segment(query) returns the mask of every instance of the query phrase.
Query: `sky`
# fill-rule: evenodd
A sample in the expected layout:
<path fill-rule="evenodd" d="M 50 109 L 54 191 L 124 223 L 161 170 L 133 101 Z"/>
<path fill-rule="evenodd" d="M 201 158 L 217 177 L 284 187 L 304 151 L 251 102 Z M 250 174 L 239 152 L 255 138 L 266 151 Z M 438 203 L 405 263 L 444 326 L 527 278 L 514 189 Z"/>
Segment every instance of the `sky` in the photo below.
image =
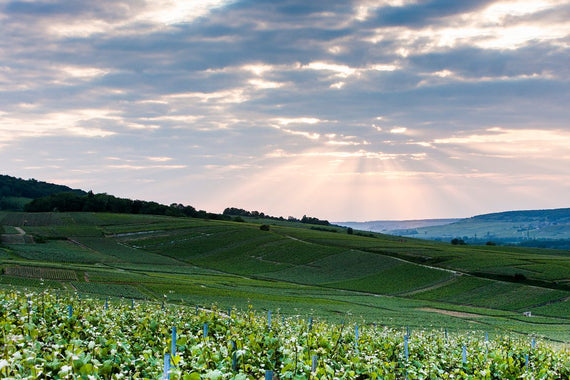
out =
<path fill-rule="evenodd" d="M 395 220 L 470 216 L 498 211 L 570 207 L 570 3 L 566 0 L 215 0 L 193 1 L 157 0 L 22 1 L 0 0 L 0 174 L 40 180 L 122 197 L 188 205 L 211 212 L 221 212 L 228 206 L 256 210 L 275 216 L 311 216 L 332 221 Z"/>

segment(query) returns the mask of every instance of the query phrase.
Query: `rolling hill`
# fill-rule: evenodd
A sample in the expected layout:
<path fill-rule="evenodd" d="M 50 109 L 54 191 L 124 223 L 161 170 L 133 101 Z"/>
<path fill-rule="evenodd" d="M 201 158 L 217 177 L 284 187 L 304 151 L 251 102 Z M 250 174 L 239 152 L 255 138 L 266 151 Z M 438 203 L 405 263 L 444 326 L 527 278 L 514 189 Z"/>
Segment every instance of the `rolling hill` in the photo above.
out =
<path fill-rule="evenodd" d="M 6 175 L 0 175 L 0 210 L 7 210 L 20 211 L 25 208 L 23 207 L 34 199 L 60 193 L 70 193 L 78 195 L 84 195 L 87 193 L 77 189 L 73 189 L 67 186 L 48 183 L 31 179 L 26 180 Z"/>
<path fill-rule="evenodd" d="M 285 315 L 306 315 L 331 319 L 355 318 L 396 327 L 406 325 L 421 328 L 445 328 L 459 330 L 507 331 L 538 335 L 564 342 L 570 342 L 570 251 L 487 245 L 461 245 L 360 231 L 329 224 L 316 218 L 290 219 L 269 217 L 261 213 L 229 208 L 221 215 L 197 211 L 190 206 L 157 204 L 77 191 L 66 196 L 57 195 L 61 187 L 48 187 L 47 198 L 35 198 L 35 207 L 53 210 L 57 201 L 59 212 L 34 212 L 0 211 L 0 230 L 2 237 L 0 248 L 0 288 L 49 288 L 63 292 L 85 293 L 100 297 L 128 298 L 186 304 L 245 308 L 249 305 L 261 310 L 278 310 Z M 548 211 L 541 212 L 505 213 L 476 217 L 430 228 L 455 228 L 466 232 L 467 225 L 525 225 L 531 217 L 540 230 L 566 224 L 566 210 Z M 129 213 L 85 211 L 110 211 L 118 206 Z M 22 182 L 18 184 L 36 186 L 38 181 Z M 531 312 L 532 317 L 523 316 L 523 312 Z M 78 211 L 62 212 L 69 207 Z M 22 190 L 19 195 L 32 196 Z"/>
<path fill-rule="evenodd" d="M 410 221 L 378 221 L 357 223 L 345 222 L 338 222 L 337 224 L 349 227 L 407 237 L 448 242 L 455 238 L 460 238 L 469 244 L 485 244 L 489 242 L 496 244 L 514 244 L 524 246 L 548 248 L 570 249 L 570 207 L 560 209 L 540 210 L 512 211 L 480 215 L 464 219 L 441 219 Z"/>
<path fill-rule="evenodd" d="M 0 250 L 0 286 L 48 287 L 65 291 L 129 298 L 163 300 L 170 302 L 244 308 L 251 304 L 258 309 L 274 309 L 290 315 L 311 315 L 327 318 L 359 318 L 393 326 L 439 327 L 459 330 L 486 329 L 532 333 L 563 341 L 570 341 L 568 309 L 570 294 L 570 253 L 562 251 L 484 246 L 461 246 L 376 234 L 349 234 L 345 228 L 331 226 L 326 232 L 312 226 L 276 220 L 266 231 L 254 220 L 240 222 L 183 217 L 76 212 L 27 213 L 0 212 L 4 245 Z M 521 314 L 528 310 L 535 316 L 528 318 Z"/>

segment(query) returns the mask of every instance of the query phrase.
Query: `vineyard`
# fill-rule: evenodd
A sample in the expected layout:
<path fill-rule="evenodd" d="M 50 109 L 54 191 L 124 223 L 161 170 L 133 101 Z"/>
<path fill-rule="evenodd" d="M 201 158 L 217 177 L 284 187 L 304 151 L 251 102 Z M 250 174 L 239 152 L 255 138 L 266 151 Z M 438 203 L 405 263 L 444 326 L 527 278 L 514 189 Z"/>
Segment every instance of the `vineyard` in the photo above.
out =
<path fill-rule="evenodd" d="M 554 345 L 536 337 L 468 332 L 458 333 L 440 329 L 425 330 L 389 327 L 352 317 L 338 323 L 321 321 L 302 315 L 286 316 L 275 310 L 256 311 L 251 307 L 243 311 L 217 309 L 215 305 L 207 310 L 197 307 L 129 300 L 88 299 L 77 294 L 65 294 L 54 291 L 30 292 L 3 290 L 0 294 L 0 326 L 1 330 L 0 377 L 18 379 L 52 378 L 57 379 L 264 379 L 568 379 L 570 375 L 570 351 L 566 345 Z"/>

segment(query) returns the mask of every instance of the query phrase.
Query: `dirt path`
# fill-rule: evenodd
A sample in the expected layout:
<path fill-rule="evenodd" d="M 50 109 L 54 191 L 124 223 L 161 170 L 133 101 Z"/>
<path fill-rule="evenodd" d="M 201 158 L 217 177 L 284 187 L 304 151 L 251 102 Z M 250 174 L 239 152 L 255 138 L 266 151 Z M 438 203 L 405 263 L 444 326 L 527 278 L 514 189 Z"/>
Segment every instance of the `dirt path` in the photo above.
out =
<path fill-rule="evenodd" d="M 32 236 L 26 234 L 25 230 L 20 227 L 12 227 L 18 232 L 16 233 L 6 234 L 2 234 L 1 236 L 1 240 L 3 243 L 10 244 L 19 244 L 34 243 Z"/>
<path fill-rule="evenodd" d="M 458 277 L 462 276 L 462 274 L 458 274 L 460 275 L 454 276 L 452 277 L 440 282 L 433 284 L 429 286 L 413 290 L 413 291 L 398 294 L 398 295 L 403 296 L 408 296 L 432 290 L 448 285 L 452 282 L 457 280 Z"/>
<path fill-rule="evenodd" d="M 463 318 L 482 318 L 486 316 L 478 314 L 463 312 L 455 311 L 438 309 L 425 307 L 423 308 L 419 308 L 418 310 L 437 313 L 441 314 L 446 315 Z"/>

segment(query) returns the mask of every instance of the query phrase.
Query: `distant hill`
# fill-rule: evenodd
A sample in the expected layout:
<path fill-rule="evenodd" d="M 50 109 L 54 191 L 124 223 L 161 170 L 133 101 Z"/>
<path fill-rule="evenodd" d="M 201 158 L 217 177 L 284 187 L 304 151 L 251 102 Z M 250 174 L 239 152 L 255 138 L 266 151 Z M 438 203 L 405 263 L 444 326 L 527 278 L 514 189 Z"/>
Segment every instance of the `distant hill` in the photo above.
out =
<path fill-rule="evenodd" d="M 513 244 L 547 248 L 570 249 L 570 208 L 563 208 L 559 209 L 512 211 L 479 215 L 469 218 L 459 220 L 449 224 L 391 230 L 387 233 L 403 236 L 433 240 L 448 241 L 455 238 L 463 239 L 467 244 Z"/>
<path fill-rule="evenodd" d="M 407 220 L 393 221 L 389 220 L 385 221 L 384 220 L 361 222 L 334 222 L 337 225 L 365 231 L 376 232 L 391 234 L 391 231 L 398 230 L 404 230 L 443 225 L 450 224 L 458 221 L 462 219 L 426 219 L 422 220 Z"/>
<path fill-rule="evenodd" d="M 6 175 L 0 175 L 0 210 L 7 210 L 18 211 L 23 210 L 24 206 L 34 199 L 60 193 L 70 193 L 78 195 L 83 195 L 87 194 L 85 191 L 71 188 L 67 186 L 48 183 L 31 179 L 26 180 Z"/>

